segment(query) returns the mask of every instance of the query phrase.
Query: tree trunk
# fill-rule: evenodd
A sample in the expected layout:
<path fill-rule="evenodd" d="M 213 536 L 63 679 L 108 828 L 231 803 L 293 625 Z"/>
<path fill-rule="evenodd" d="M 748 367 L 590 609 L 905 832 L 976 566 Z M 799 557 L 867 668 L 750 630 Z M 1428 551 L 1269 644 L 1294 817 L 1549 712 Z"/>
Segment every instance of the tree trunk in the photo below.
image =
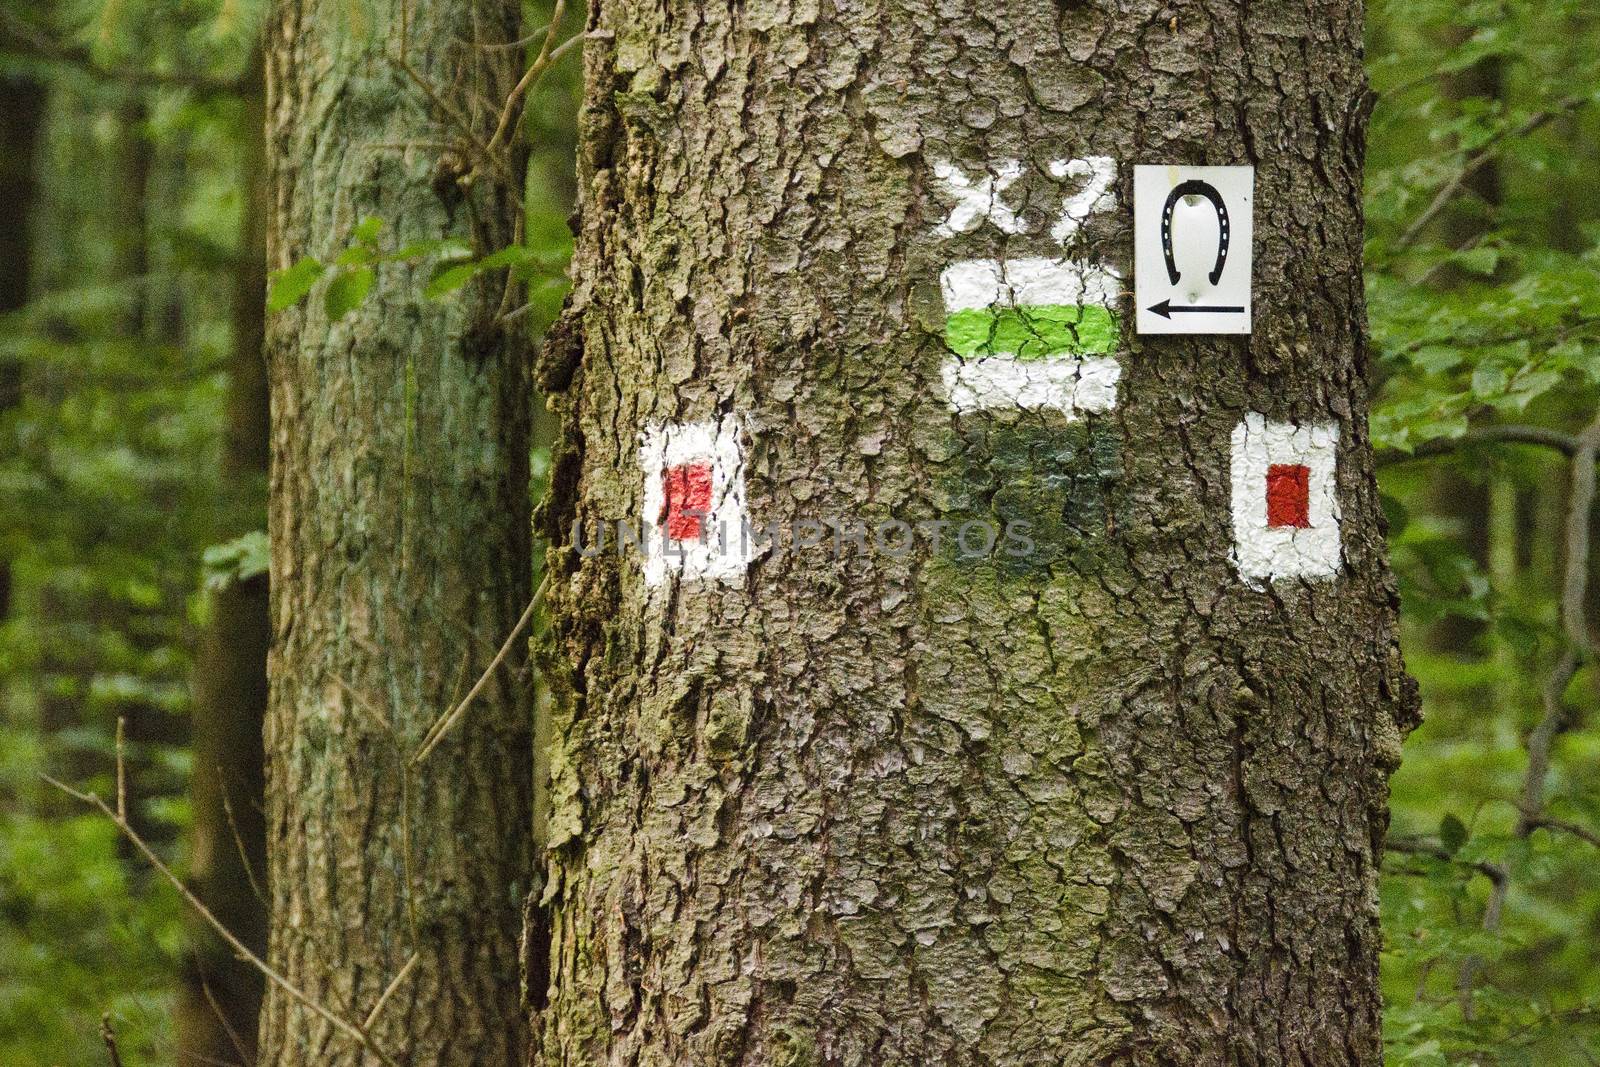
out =
<path fill-rule="evenodd" d="M 540 365 L 569 419 L 546 516 L 558 702 L 549 866 L 550 1000 L 536 1004 L 537 1062 L 551 1065 L 1380 1064 L 1377 878 L 1386 818 L 1386 780 L 1415 707 L 1400 659 L 1367 427 L 1361 197 L 1366 105 L 1356 0 L 981 4 L 717 5 L 601 0 L 592 10 L 580 155 L 581 224 L 570 313 Z M 1249 338 L 1135 336 L 1117 277 L 1132 277 L 1132 168 L 1136 163 L 1251 164 L 1256 168 L 1255 331 Z M 1253 457 L 1303 437 L 1325 499 L 1313 521 L 1334 539 L 1325 574 L 1283 562 L 1245 579 L 1253 513 L 1274 479 Z M 1095 280 L 1105 306 L 1070 309 L 1067 332 L 1003 307 L 975 339 L 957 328 L 950 267 Z M 1040 390 L 976 403 L 956 385 L 1008 329 L 1015 347 L 992 356 L 1010 374 L 1034 339 L 1049 341 Z M 659 522 L 654 557 L 595 543 L 602 522 Z M 837 519 L 819 545 L 809 525 L 744 558 L 740 512 L 758 527 Z M 1027 543 L 985 534 L 1024 521 Z"/>
<path fill-rule="evenodd" d="M 156 176 L 162 163 L 149 125 L 151 108 L 145 97 L 131 92 L 113 110 L 116 125 L 115 164 L 107 173 L 109 216 L 117 222 L 113 234 L 112 270 L 116 281 L 127 289 L 115 329 L 118 337 L 142 351 L 182 344 L 182 324 L 162 312 L 154 229 L 168 203 L 157 192 Z M 88 722 L 108 739 L 114 736 L 119 720 L 125 722 L 129 820 L 134 829 L 148 842 L 165 846 L 174 836 L 172 824 L 153 817 L 149 801 L 177 792 L 177 783 L 163 775 L 157 747 L 185 745 L 187 724 L 142 693 L 115 697 L 104 706 L 91 699 L 85 702 Z M 119 637 L 132 659 L 122 660 L 111 655 L 95 666 L 98 671 L 123 670 L 155 680 L 147 660 L 166 642 L 161 608 L 177 598 L 152 606 L 136 603 L 119 589 L 103 587 L 94 594 L 86 613 L 95 626 Z M 149 866 L 125 838 L 117 844 L 132 877 L 141 882 L 150 876 Z"/>
<path fill-rule="evenodd" d="M 37 181 L 35 171 L 46 97 L 44 86 L 30 78 L 0 77 L 0 204 L 7 205 L 7 223 L 0 227 L 0 315 L 14 312 L 28 304 L 31 289 L 33 206 Z M 16 360 L 0 356 L 0 419 L 21 403 L 22 367 Z M 0 554 L 0 623 L 11 615 L 12 585 L 11 560 Z"/>
<path fill-rule="evenodd" d="M 191 737 L 193 759 L 190 879 L 197 894 L 219 920 L 259 954 L 266 949 L 266 907 L 259 881 L 265 870 L 261 733 L 268 696 L 266 666 L 270 640 L 267 577 L 260 575 L 228 584 L 211 595 L 211 617 L 196 655 Z M 266 254 L 264 244 L 266 199 L 262 101 L 257 93 L 244 102 L 243 202 L 232 314 L 232 347 L 221 461 L 221 512 L 216 538 L 224 542 L 258 527 L 264 508 L 270 449 L 268 388 L 263 349 Z M 262 977 L 200 922 L 191 925 L 192 952 L 185 968 L 177 1013 L 179 1064 L 254 1062 Z"/>
<path fill-rule="evenodd" d="M 270 697 L 265 736 L 272 962 L 292 984 L 329 1009 L 360 1023 L 414 951 L 419 963 L 394 990 L 372 1031 L 377 1043 L 406 1065 L 519 1063 L 526 1043 L 516 981 L 522 900 L 531 887 L 531 726 L 519 645 L 432 756 L 407 769 L 426 731 L 483 673 L 529 601 L 528 384 L 525 348 L 499 318 L 510 295 L 504 277 L 483 277 L 449 300 L 426 299 L 422 270 L 393 265 L 357 311 L 331 322 L 319 294 L 267 323 L 272 418 Z M 487 143 L 518 72 L 516 51 L 499 46 L 518 37 L 518 6 L 508 1 L 278 0 L 267 33 L 267 123 L 270 170 L 269 265 L 281 270 L 305 254 L 331 262 L 360 218 L 378 216 L 391 246 L 456 236 L 489 253 L 516 239 L 515 158 L 468 178 L 472 142 Z M 263 1065 L 368 1064 L 373 1057 L 281 991 L 270 987 L 260 1030 Z"/>

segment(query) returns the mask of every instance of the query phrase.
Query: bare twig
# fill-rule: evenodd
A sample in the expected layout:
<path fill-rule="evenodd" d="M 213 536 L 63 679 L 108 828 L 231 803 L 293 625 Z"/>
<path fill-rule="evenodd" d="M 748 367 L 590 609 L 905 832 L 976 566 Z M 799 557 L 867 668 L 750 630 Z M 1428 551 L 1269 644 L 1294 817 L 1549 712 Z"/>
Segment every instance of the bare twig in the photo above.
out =
<path fill-rule="evenodd" d="M 410 973 L 419 960 L 419 955 L 414 950 L 407 961 L 386 987 L 383 991 L 363 1024 L 363 1028 L 370 1031 L 375 1024 L 382 1010 L 392 995 Z"/>
<path fill-rule="evenodd" d="M 387 1067 L 398 1067 L 395 1061 L 371 1036 L 365 1029 L 335 1014 L 301 990 L 257 955 L 224 925 L 193 892 L 162 860 L 124 818 L 95 793 L 77 790 L 47 775 L 40 775 L 45 781 L 70 796 L 97 809 L 111 820 L 127 839 L 236 954 L 305 1008 L 356 1041 Z"/>
<path fill-rule="evenodd" d="M 1387 851 L 1403 854 L 1426 856 L 1470 868 L 1482 875 L 1494 886 L 1504 883 L 1508 877 L 1508 873 L 1504 867 L 1493 862 L 1477 860 L 1462 860 L 1438 843 L 1410 838 L 1391 838 L 1384 844 Z"/>
<path fill-rule="evenodd" d="M 538 27 L 525 36 L 515 41 L 496 43 L 485 43 L 477 44 L 476 47 L 490 51 L 519 49 L 526 47 L 547 33 L 552 23 L 547 23 Z M 471 43 L 463 41 L 464 44 Z"/>
<path fill-rule="evenodd" d="M 109 1012 L 102 1014 L 100 1030 L 100 1036 L 106 1047 L 111 1067 L 122 1067 L 122 1062 Z"/>
<path fill-rule="evenodd" d="M 1496 158 L 1506 141 L 1528 135 L 1554 119 L 1576 109 L 1592 98 L 1587 94 L 1574 94 L 1559 101 L 1549 108 L 1534 114 L 1516 127 L 1499 131 L 1466 160 L 1460 170 L 1439 191 L 1432 202 L 1406 230 L 1396 243 L 1396 250 L 1403 250 L 1410 247 L 1433 220 L 1455 197 L 1473 175 Z"/>
<path fill-rule="evenodd" d="M 240 1035 L 228 1019 L 226 1014 L 217 1000 L 205 976 L 202 973 L 199 977 L 203 994 L 214 1015 L 226 1034 L 238 1055 L 240 1067 L 248 1067 L 253 1061 Z"/>
<path fill-rule="evenodd" d="M 1548 816 L 1542 815 L 1526 820 L 1530 829 L 1544 829 L 1566 833 L 1586 842 L 1596 847 L 1600 847 L 1600 833 L 1577 823 Z"/>
<path fill-rule="evenodd" d="M 1471 953 L 1462 961 L 1457 977 L 1457 991 L 1463 1017 L 1470 1021 L 1475 1015 L 1472 993 L 1476 977 L 1484 962 L 1480 954 Z M 1509 876 L 1502 867 L 1498 878 L 1491 878 L 1491 889 L 1482 921 L 1482 928 L 1486 933 L 1493 934 L 1499 931 L 1504 909 L 1504 904 L 1509 888 Z"/>
<path fill-rule="evenodd" d="M 216 767 L 218 778 L 218 784 L 226 819 L 233 837 L 248 882 L 257 901 L 266 906 L 267 901 L 263 888 L 258 880 L 233 812 L 226 778 L 221 764 Z"/>
<path fill-rule="evenodd" d="M 527 91 L 553 60 L 552 50 L 565 9 L 565 0 L 555 0 L 553 11 L 538 55 L 515 86 L 506 101 L 496 128 L 489 142 L 489 147 L 491 151 L 501 144 L 508 132 L 515 116 L 520 113 L 520 103 Z M 581 39 L 581 34 L 572 39 Z"/>
<path fill-rule="evenodd" d="M 481 139 L 470 120 L 457 109 L 448 103 L 428 79 L 414 68 L 403 54 L 399 57 L 388 57 L 424 94 L 439 112 L 460 131 L 478 157 L 499 172 L 513 196 L 520 203 L 517 179 L 511 173 L 509 165 L 503 158 Z"/>
<path fill-rule="evenodd" d="M 529 302 L 523 304 L 516 308 L 501 315 L 498 320 L 499 324 L 503 325 L 511 323 L 530 311 L 536 306 L 533 302 Z"/>
<path fill-rule="evenodd" d="M 411 760 L 412 767 L 419 764 L 428 756 L 486 686 L 493 675 L 510 652 L 516 639 L 531 621 L 547 587 L 549 579 L 548 574 L 529 602 L 522 615 L 492 661 L 465 697 L 451 709 L 440 717 L 427 732 L 418 751 Z"/>
<path fill-rule="evenodd" d="M 1439 337 L 1424 337 L 1412 341 L 1397 350 L 1397 354 L 1409 355 L 1430 347 L 1483 348 L 1535 340 L 1560 343 L 1584 331 L 1600 326 L 1600 316 L 1585 316 L 1563 323 L 1521 329 L 1507 333 L 1491 335 L 1471 334 L 1458 334 Z"/>
<path fill-rule="evenodd" d="M 127 796 L 125 772 L 125 716 L 118 716 L 115 734 L 117 816 L 123 821 L 127 822 Z"/>
<path fill-rule="evenodd" d="M 1563 829 L 1598 845 L 1600 838 L 1577 826 L 1548 818 L 1543 813 L 1553 742 L 1570 724 L 1571 714 L 1565 702 L 1565 691 L 1579 667 L 1594 654 L 1584 610 L 1589 584 L 1590 544 L 1589 531 L 1596 490 L 1596 462 L 1600 452 L 1600 413 L 1575 439 L 1570 454 L 1570 490 L 1565 531 L 1565 568 L 1561 594 L 1561 621 L 1565 648 L 1543 687 L 1544 715 L 1527 739 L 1528 758 L 1518 809 L 1517 836 L 1526 838 L 1539 825 Z M 1471 1019 L 1474 1011 L 1472 991 L 1483 960 L 1477 953 L 1463 959 L 1458 976 L 1457 992 L 1464 1018 Z M 1481 926 L 1488 934 L 1499 931 L 1509 882 L 1503 871 L 1494 883 Z"/>
<path fill-rule="evenodd" d="M 396 730 L 386 714 L 366 697 L 340 676 L 335 674 L 332 679 L 349 695 L 356 706 L 368 715 L 373 723 L 378 726 L 383 733 L 392 735 Z"/>
<path fill-rule="evenodd" d="M 1385 849 L 1398 853 L 1427 856 L 1469 868 L 1484 876 L 1490 882 L 1490 894 L 1482 924 L 1485 930 L 1492 933 L 1499 928 L 1509 884 L 1509 873 L 1505 867 L 1496 863 L 1478 860 L 1461 860 L 1439 843 L 1403 838 L 1388 840 Z M 1469 1019 L 1473 1016 L 1472 990 L 1477 972 L 1482 966 L 1482 958 L 1474 953 L 1463 960 L 1458 971 L 1456 987 L 1458 1000 L 1464 1016 Z"/>

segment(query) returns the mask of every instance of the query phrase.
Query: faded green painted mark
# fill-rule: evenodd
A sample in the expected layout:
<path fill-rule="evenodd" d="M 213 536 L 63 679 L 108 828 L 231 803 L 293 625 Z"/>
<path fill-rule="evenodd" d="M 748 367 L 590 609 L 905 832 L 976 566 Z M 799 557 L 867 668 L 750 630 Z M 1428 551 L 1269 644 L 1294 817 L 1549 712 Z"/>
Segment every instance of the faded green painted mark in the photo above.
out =
<path fill-rule="evenodd" d="M 1116 351 L 1121 331 L 1120 316 L 1109 308 L 1092 305 L 1034 305 L 1011 308 L 968 309 L 951 313 L 946 320 L 945 334 L 948 347 L 962 357 L 1008 355 L 1024 360 L 1067 354 L 1106 354 Z"/>
<path fill-rule="evenodd" d="M 952 537 L 943 541 L 941 554 L 958 566 L 987 565 L 1014 576 L 1038 573 L 1064 562 L 1082 572 L 1096 571 L 1116 504 L 1121 473 L 1121 437 L 1115 426 L 1093 419 L 1055 425 L 1013 424 L 975 420 L 960 435 L 964 445 L 956 465 L 939 483 L 942 517 L 950 520 Z M 1009 523 L 1026 522 L 1034 550 L 1022 555 L 1008 554 L 1004 540 L 993 552 L 974 556 L 953 539 L 962 523 L 979 520 L 1003 532 Z"/>

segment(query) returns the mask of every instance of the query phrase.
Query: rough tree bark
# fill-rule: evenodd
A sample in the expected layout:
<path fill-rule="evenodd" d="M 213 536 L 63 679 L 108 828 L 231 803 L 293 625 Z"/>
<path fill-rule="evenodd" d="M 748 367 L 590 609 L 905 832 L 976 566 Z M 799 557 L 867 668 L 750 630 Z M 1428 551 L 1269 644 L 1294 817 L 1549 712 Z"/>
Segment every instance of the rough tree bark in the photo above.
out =
<path fill-rule="evenodd" d="M 378 1043 L 407 1065 L 516 1063 L 526 1042 L 516 985 L 521 909 L 531 875 L 531 743 L 520 651 L 497 672 L 461 724 L 426 761 L 407 769 L 425 731 L 483 672 L 529 600 L 528 383 L 525 348 L 497 318 L 508 297 L 505 279 L 484 277 L 453 300 L 427 300 L 422 268 L 385 267 L 367 301 L 341 321 L 330 321 L 319 294 L 267 324 L 273 453 L 270 499 L 272 650 L 266 734 L 271 962 L 307 996 L 359 1023 L 414 950 L 420 962 L 392 994 L 372 1031 Z M 488 142 L 517 73 L 517 51 L 499 46 L 518 37 L 519 10 L 510 0 L 279 0 L 269 18 L 266 45 L 270 265 L 281 270 L 307 253 L 331 262 L 358 219 L 376 215 L 393 245 L 457 236 L 486 253 L 514 241 L 518 208 L 503 173 L 517 174 L 518 161 L 483 169 L 469 182 L 472 143 Z M 367 1064 L 371 1057 L 277 989 L 270 989 L 259 1030 L 263 1065 Z"/>
<path fill-rule="evenodd" d="M 1142 0 L 704 4 L 598 0 L 591 18 L 580 156 L 581 222 L 571 307 L 539 370 L 569 419 L 548 508 L 556 740 L 548 882 L 549 996 L 535 995 L 536 1062 L 550 1065 L 1379 1064 L 1376 886 L 1390 772 L 1415 703 L 1401 664 L 1366 422 L 1361 192 L 1366 110 L 1358 0 Z M 1256 167 L 1255 330 L 1250 338 L 1142 337 L 1121 326 L 1115 406 L 1077 419 L 1043 409 L 951 411 L 940 272 L 958 259 L 1068 256 L 1132 274 L 1131 168 L 1138 163 L 1252 164 Z M 970 557 L 926 527 L 905 558 L 844 543 L 761 554 L 731 579 L 673 577 L 651 586 L 637 552 L 585 555 L 601 522 L 642 518 L 649 477 L 692 497 L 643 463 L 641 434 L 669 423 L 736 422 L 752 522 L 1032 521 L 1032 555 Z M 1302 424 L 1335 422 L 1342 553 L 1336 577 L 1247 584 L 1231 562 L 1231 437 L 1249 412 Z M 1089 217 L 1064 251 L 1052 231 L 1092 170 L 1067 160 L 1114 157 L 1113 204 Z M 980 193 L 977 215 L 952 218 L 962 179 Z"/>
<path fill-rule="evenodd" d="M 266 906 L 259 883 L 265 872 L 261 731 L 268 697 L 266 666 L 270 637 L 266 575 L 230 582 L 211 596 L 211 618 L 197 650 L 191 728 L 193 814 L 189 874 L 194 891 L 224 925 L 259 954 L 266 949 Z M 217 541 L 229 540 L 257 527 L 263 509 L 270 454 L 269 403 L 263 344 L 266 285 L 264 115 L 258 80 L 242 102 L 244 141 L 240 182 L 244 195 L 234 282 L 229 385 L 223 438 Z M 177 1012 L 178 1063 L 254 1063 L 262 978 L 255 968 L 240 959 L 207 926 L 191 922 L 192 953 L 185 963 Z"/>

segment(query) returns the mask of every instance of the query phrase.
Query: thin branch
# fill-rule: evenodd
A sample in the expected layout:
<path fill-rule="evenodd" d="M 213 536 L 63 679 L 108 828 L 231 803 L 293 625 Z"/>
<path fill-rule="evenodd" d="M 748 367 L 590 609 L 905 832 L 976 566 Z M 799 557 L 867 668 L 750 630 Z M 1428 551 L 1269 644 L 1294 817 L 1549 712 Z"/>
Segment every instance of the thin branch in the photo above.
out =
<path fill-rule="evenodd" d="M 476 47 L 489 51 L 518 49 L 526 47 L 547 33 L 552 23 L 547 23 L 540 26 L 522 38 L 511 42 L 477 44 Z M 462 41 L 464 45 L 472 42 Z"/>
<path fill-rule="evenodd" d="M 1600 832 L 1573 822 L 1542 815 L 1526 820 L 1530 829 L 1544 829 L 1567 833 L 1600 849 Z"/>
<path fill-rule="evenodd" d="M 132 826 L 95 793 L 77 790 L 47 775 L 41 775 L 43 780 L 68 795 L 97 809 L 111 821 L 145 858 L 177 891 L 180 895 L 229 946 L 235 953 L 300 1004 L 327 1023 L 355 1040 L 376 1057 L 386 1067 L 399 1067 L 392 1057 L 362 1028 L 335 1014 L 302 991 L 258 956 L 223 924 L 193 892 L 160 858 Z"/>
<path fill-rule="evenodd" d="M 1481 954 L 1471 953 L 1463 960 L 1458 971 L 1457 989 L 1463 1017 L 1470 1021 L 1475 1015 L 1472 993 L 1476 977 L 1484 962 Z M 1499 931 L 1503 914 L 1505 901 L 1509 888 L 1509 876 L 1501 868 L 1501 877 L 1491 879 L 1491 889 L 1481 924 L 1484 931 L 1492 935 Z"/>
<path fill-rule="evenodd" d="M 1411 838 L 1393 838 L 1385 842 L 1385 850 L 1392 852 L 1410 855 L 1419 855 L 1457 864 L 1471 869 L 1482 875 L 1495 887 L 1508 881 L 1508 873 L 1502 865 L 1487 861 L 1461 860 L 1440 844 Z"/>
<path fill-rule="evenodd" d="M 28 57 L 75 68 L 96 77 L 145 88 L 180 88 L 221 95 L 247 95 L 253 88 L 250 77 L 227 79 L 190 72 L 111 68 L 100 63 L 89 50 L 59 42 L 9 12 L 0 11 L 0 49 Z"/>
<path fill-rule="evenodd" d="M 252 1063 L 252 1059 L 241 1037 L 226 1015 L 213 993 L 204 974 L 199 974 L 200 983 L 203 994 L 212 1011 L 238 1054 L 240 1067 L 248 1067 Z"/>
<path fill-rule="evenodd" d="M 229 826 L 249 884 L 257 901 L 265 906 L 268 902 L 262 887 L 258 880 L 233 812 L 227 783 L 222 766 L 218 764 L 217 768 L 218 782 L 226 820 Z"/>
<path fill-rule="evenodd" d="M 1451 438 L 1441 437 L 1422 442 L 1409 452 L 1386 448 L 1375 455 L 1376 466 L 1381 467 L 1452 454 L 1466 446 L 1497 443 L 1523 444 L 1549 448 L 1571 457 L 1578 451 L 1579 441 L 1576 436 L 1558 430 L 1526 425 L 1495 425 L 1470 429 L 1460 436 Z"/>
<path fill-rule="evenodd" d="M 437 746 L 445 735 L 456 723 L 487 684 L 509 653 L 521 632 L 531 621 L 548 585 L 549 579 L 548 573 L 511 632 L 507 637 L 495 657 L 465 697 L 453 708 L 438 719 L 428 731 L 418 751 L 411 760 L 411 766 L 419 765 Z"/>
<path fill-rule="evenodd" d="M 498 170 L 514 193 L 517 184 L 511 176 L 508 164 L 502 159 L 479 137 L 470 120 L 457 109 L 448 103 L 428 79 L 414 68 L 403 55 L 399 57 L 388 57 L 424 94 L 434 106 L 457 128 L 483 160 Z"/>
<path fill-rule="evenodd" d="M 117 815 L 122 821 L 127 822 L 127 796 L 125 772 L 125 716 L 118 715 L 115 737 Z"/>
<path fill-rule="evenodd" d="M 390 998 L 409 974 L 419 960 L 419 955 L 414 950 L 407 961 L 386 987 L 383 991 L 363 1024 L 363 1028 L 370 1031 L 375 1024 L 382 1010 Z"/>
<path fill-rule="evenodd" d="M 1534 114 L 1517 127 L 1499 131 L 1487 141 L 1439 191 L 1432 202 L 1401 236 L 1395 247 L 1397 251 L 1409 248 L 1432 221 L 1458 194 L 1472 176 L 1497 157 L 1505 141 L 1528 135 L 1554 119 L 1574 110 L 1590 100 L 1588 94 L 1575 94 L 1559 101 L 1551 107 Z"/>
<path fill-rule="evenodd" d="M 508 96 L 495 131 L 489 142 L 489 147 L 491 151 L 500 145 L 507 134 L 514 117 L 520 113 L 519 105 L 527 91 L 553 60 L 552 50 L 565 9 L 565 0 L 555 0 L 553 11 L 538 55 Z M 572 39 L 581 39 L 581 34 Z"/>
<path fill-rule="evenodd" d="M 1458 860 L 1455 855 L 1438 843 L 1413 839 L 1390 839 L 1385 846 L 1387 850 L 1404 854 L 1421 855 L 1459 864 L 1483 875 L 1490 883 L 1490 894 L 1482 922 L 1483 930 L 1492 933 L 1497 931 L 1501 922 L 1506 897 L 1509 890 L 1509 873 L 1503 865 L 1486 861 Z M 1457 995 L 1464 1017 L 1470 1019 L 1474 1013 L 1471 995 L 1476 975 L 1483 962 L 1480 956 L 1473 954 L 1463 960 L 1457 974 Z"/>
<path fill-rule="evenodd" d="M 383 733 L 392 735 L 396 732 L 393 724 L 380 709 L 339 675 L 335 674 L 332 679 L 349 695 L 356 706 L 370 716 L 372 722 L 378 726 Z"/>
<path fill-rule="evenodd" d="M 1566 647 L 1547 680 L 1543 692 L 1544 716 L 1527 738 L 1528 760 L 1520 800 L 1518 834 L 1526 837 L 1543 813 L 1545 788 L 1549 770 L 1551 749 L 1556 738 L 1569 726 L 1571 714 L 1564 701 L 1565 691 L 1579 668 L 1594 653 L 1585 612 L 1589 580 L 1590 548 L 1589 532 L 1596 489 L 1596 458 L 1600 451 L 1600 414 L 1577 438 L 1578 446 L 1571 461 L 1571 484 L 1566 521 L 1565 570 L 1561 596 L 1561 618 Z"/>
<path fill-rule="evenodd" d="M 1398 349 L 1395 354 L 1402 355 L 1411 355 L 1425 348 L 1439 346 L 1465 348 L 1480 348 L 1510 344 L 1522 341 L 1542 340 L 1557 344 L 1564 341 L 1584 330 L 1600 326 L 1600 316 L 1585 316 L 1569 322 L 1540 327 L 1532 327 L 1503 334 L 1491 335 L 1453 335 L 1442 337 L 1426 337 L 1415 340 Z"/>
<path fill-rule="evenodd" d="M 527 302 L 516 308 L 501 315 L 498 320 L 498 324 L 503 325 L 509 324 L 534 309 L 535 305 L 533 302 Z"/>

